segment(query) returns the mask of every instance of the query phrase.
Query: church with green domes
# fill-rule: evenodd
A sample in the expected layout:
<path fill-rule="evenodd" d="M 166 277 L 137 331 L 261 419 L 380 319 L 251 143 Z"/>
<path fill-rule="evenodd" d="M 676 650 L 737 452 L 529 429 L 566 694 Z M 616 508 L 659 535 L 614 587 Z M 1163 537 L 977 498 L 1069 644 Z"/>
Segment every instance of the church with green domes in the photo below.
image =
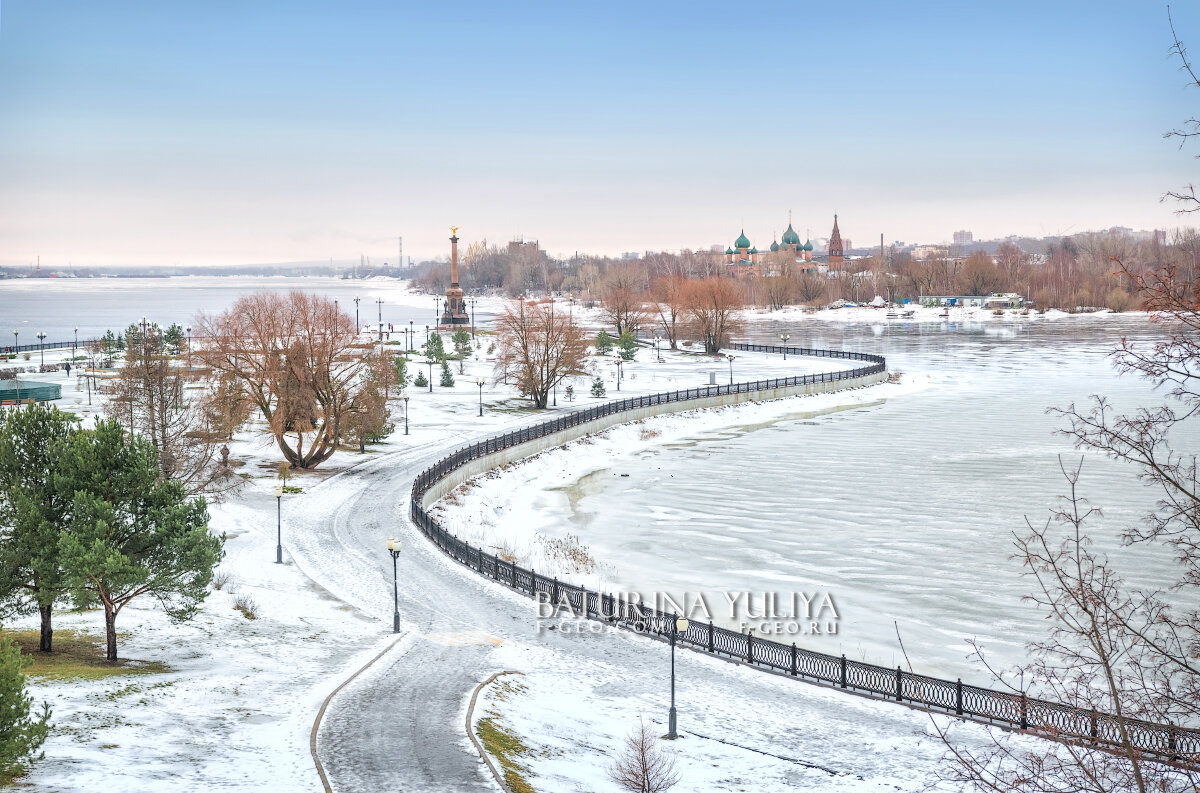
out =
<path fill-rule="evenodd" d="M 761 252 L 750 242 L 743 229 L 733 245 L 725 250 L 727 266 L 731 275 L 742 277 L 780 274 L 785 266 L 794 271 L 798 269 L 802 272 L 826 272 L 828 268 L 824 264 L 813 262 L 813 246 L 810 240 L 802 242 L 791 221 L 789 212 L 789 223 L 780 241 L 772 241 L 768 251 Z"/>

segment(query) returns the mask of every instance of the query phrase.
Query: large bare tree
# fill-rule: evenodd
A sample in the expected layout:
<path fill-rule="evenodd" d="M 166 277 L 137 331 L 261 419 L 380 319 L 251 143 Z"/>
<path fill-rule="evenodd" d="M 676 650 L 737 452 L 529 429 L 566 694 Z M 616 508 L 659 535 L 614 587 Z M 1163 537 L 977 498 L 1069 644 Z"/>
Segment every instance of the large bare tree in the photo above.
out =
<path fill-rule="evenodd" d="M 339 311 L 333 300 L 297 291 L 284 295 L 267 291 L 238 299 L 230 309 L 216 316 L 201 315 L 198 336 L 203 340 L 196 354 L 207 366 L 242 383 L 246 396 L 266 421 L 284 457 L 293 468 L 312 469 L 333 455 L 343 437 L 346 423 L 362 385 L 363 355 L 357 345 L 353 318 Z"/>
<path fill-rule="evenodd" d="M 538 408 L 546 408 L 550 391 L 565 378 L 586 373 L 589 343 L 583 329 L 575 323 L 570 313 L 557 310 L 553 302 L 537 302 L 516 300 L 506 305 L 495 321 L 499 342 L 496 375 L 515 382 L 521 393 L 529 396 Z"/>
<path fill-rule="evenodd" d="M 721 277 L 710 277 L 689 282 L 686 288 L 684 301 L 691 329 L 702 341 L 708 354 L 716 354 L 729 340 L 730 334 L 742 328 L 741 312 L 744 296 L 740 285 L 732 279 Z"/>
<path fill-rule="evenodd" d="M 687 280 L 683 275 L 673 274 L 657 278 L 652 282 L 650 294 L 657 313 L 658 323 L 670 345 L 670 349 L 677 349 L 680 326 L 685 321 L 685 296 Z"/>
<path fill-rule="evenodd" d="M 218 463 L 218 448 L 223 437 L 204 395 L 193 397 L 185 390 L 190 374 L 174 365 L 167 350 L 161 330 L 155 326 L 146 326 L 128 334 L 124 364 L 115 383 L 115 397 L 105 405 L 105 414 L 129 426 L 130 430 L 146 437 L 157 451 L 160 474 L 181 484 L 188 495 L 206 494 L 216 495 L 235 486 L 240 480 L 229 475 L 229 470 Z"/>
<path fill-rule="evenodd" d="M 646 306 L 647 272 L 645 268 L 634 264 L 621 264 L 609 268 L 601 283 L 602 314 L 615 328 L 618 336 L 628 331 L 636 332 L 639 328 L 648 322 L 649 316 Z"/>

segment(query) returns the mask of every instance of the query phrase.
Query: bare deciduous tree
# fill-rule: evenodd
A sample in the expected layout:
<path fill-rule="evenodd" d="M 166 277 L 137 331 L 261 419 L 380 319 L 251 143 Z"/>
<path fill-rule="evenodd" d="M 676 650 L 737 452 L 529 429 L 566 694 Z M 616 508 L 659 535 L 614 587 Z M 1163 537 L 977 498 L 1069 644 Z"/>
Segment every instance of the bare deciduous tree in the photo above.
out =
<path fill-rule="evenodd" d="M 1050 521 L 1017 537 L 1017 557 L 1038 586 L 1031 597 L 1052 623 L 1048 638 L 1030 645 L 1032 661 L 1022 668 L 1028 682 L 1044 698 L 1112 714 L 1118 727 L 1114 752 L 1085 746 L 1049 744 L 1035 752 L 1004 736 L 981 751 L 966 750 L 939 727 L 950 753 L 942 778 L 991 791 L 1192 791 L 1200 784 L 1200 772 L 1149 759 L 1139 749 L 1129 720 L 1138 719 L 1164 724 L 1196 725 L 1200 719 L 1200 607 L 1196 595 L 1200 580 L 1200 493 L 1195 455 L 1175 445 L 1192 437 L 1200 399 L 1200 280 L 1194 262 L 1169 260 L 1146 274 L 1115 263 L 1137 287 L 1154 320 L 1166 331 L 1164 339 L 1149 346 L 1123 340 L 1114 357 L 1119 370 L 1142 377 L 1166 392 L 1166 402 L 1122 416 L 1102 397 L 1094 397 L 1091 406 L 1054 411 L 1068 420 L 1067 434 L 1078 446 L 1133 465 L 1140 479 L 1158 491 L 1159 503 L 1138 525 L 1127 527 L 1122 538 L 1128 544 L 1155 543 L 1168 546 L 1181 566 L 1178 580 L 1169 591 L 1141 590 L 1126 586 L 1116 563 L 1092 550 L 1086 523 L 1099 512 L 1078 495 L 1079 469 L 1064 472 L 1070 489 L 1063 508 L 1054 510 Z"/>
<path fill-rule="evenodd" d="M 557 310 L 553 302 L 517 301 L 509 302 L 497 317 L 496 327 L 499 337 L 496 377 L 514 380 L 521 393 L 530 397 L 538 408 L 546 408 L 551 390 L 565 378 L 586 373 L 589 342 L 582 328 L 575 323 L 570 313 Z"/>
<path fill-rule="evenodd" d="M 364 365 L 362 353 L 355 345 L 354 319 L 338 311 L 333 300 L 297 291 L 284 295 L 266 292 L 240 298 L 230 309 L 218 315 L 199 317 L 199 335 L 204 341 L 196 354 L 208 367 L 241 381 L 246 395 L 267 422 L 285 459 L 295 468 L 312 469 L 335 453 L 345 430 L 344 424 L 362 385 L 359 379 Z"/>
<path fill-rule="evenodd" d="M 660 325 L 671 349 L 677 349 L 679 328 L 685 317 L 685 295 L 687 279 L 680 275 L 668 275 L 655 279 L 652 283 L 650 293 L 654 303 Z"/>
<path fill-rule="evenodd" d="M 740 329 L 742 325 L 740 314 L 744 298 L 740 285 L 730 278 L 712 277 L 688 282 L 684 299 L 691 330 L 703 341 L 706 353 L 715 354 L 728 342 L 730 334 Z"/>
<path fill-rule="evenodd" d="M 601 297 L 604 317 L 615 327 L 617 337 L 627 331 L 635 332 L 649 320 L 646 308 L 646 270 L 638 265 L 628 264 L 610 267 L 601 283 Z"/>
<path fill-rule="evenodd" d="M 635 793 L 663 793 L 679 783 L 679 776 L 675 769 L 676 756 L 663 751 L 657 738 L 643 721 L 639 720 L 639 726 L 627 737 L 621 752 L 609 766 L 607 770 L 609 778 L 623 789 Z"/>
<path fill-rule="evenodd" d="M 128 335 L 124 364 L 115 383 L 115 397 L 105 405 L 105 413 L 148 439 L 157 451 L 160 474 L 181 484 L 188 495 L 207 494 L 216 496 L 242 481 L 234 477 L 218 462 L 218 448 L 222 437 L 204 397 L 191 398 L 185 391 L 188 376 L 173 364 L 157 327 L 147 327 L 142 332 Z"/>

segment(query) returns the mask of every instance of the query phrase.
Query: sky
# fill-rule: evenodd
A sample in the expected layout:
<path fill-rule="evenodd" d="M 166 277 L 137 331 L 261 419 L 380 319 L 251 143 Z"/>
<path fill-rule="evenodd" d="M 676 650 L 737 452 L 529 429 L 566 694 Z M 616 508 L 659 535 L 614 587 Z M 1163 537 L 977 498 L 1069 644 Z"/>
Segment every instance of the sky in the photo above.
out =
<path fill-rule="evenodd" d="M 1200 162 L 1162 134 L 1198 114 L 1200 95 L 1171 58 L 1167 6 L 1156 2 L 883 2 L 495 3 L 309 2 L 0 0 L 0 264 L 213 264 L 359 259 L 395 263 L 400 235 L 406 257 L 445 256 L 451 224 L 465 241 L 535 239 L 554 255 L 728 246 L 742 229 L 761 248 L 792 219 L 801 236 L 828 237 L 835 212 L 843 235 L 856 244 L 947 241 L 960 228 L 980 239 L 1013 234 L 1039 236 L 1121 226 L 1144 229 L 1187 225 L 1160 196 L 1193 180 Z M 1200 53 L 1200 2 L 1174 5 L 1176 31 Z"/>

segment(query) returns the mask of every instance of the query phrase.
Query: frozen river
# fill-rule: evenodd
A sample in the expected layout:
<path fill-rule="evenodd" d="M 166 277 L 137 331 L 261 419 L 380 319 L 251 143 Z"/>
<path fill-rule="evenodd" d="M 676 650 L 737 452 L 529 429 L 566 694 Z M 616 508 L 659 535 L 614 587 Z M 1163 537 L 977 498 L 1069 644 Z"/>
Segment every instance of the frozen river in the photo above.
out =
<path fill-rule="evenodd" d="M 933 384 L 922 392 L 854 410 L 709 431 L 624 456 L 570 484 L 536 493 L 533 507 L 563 514 L 551 532 L 578 534 L 598 558 L 616 566 L 612 586 L 642 592 L 779 592 L 783 603 L 794 591 L 831 593 L 840 613 L 838 635 L 786 637 L 806 647 L 892 665 L 903 662 L 896 637 L 898 628 L 916 669 L 934 674 L 984 680 L 980 667 L 966 661 L 968 638 L 980 638 L 993 658 L 1008 664 L 1022 659 L 1025 640 L 1043 634 L 1045 622 L 1021 599 L 1031 585 L 1011 558 L 1012 536 L 1029 519 L 1041 524 L 1064 487 L 1057 456 L 1072 464 L 1081 455 L 1054 432 L 1063 422 L 1045 411 L 1102 392 L 1124 407 L 1148 403 L 1155 397 L 1142 381 L 1116 376 L 1106 355 L 1123 333 L 1149 340 L 1155 335 L 1144 319 L 1064 318 L 1049 324 L 837 326 L 813 322 L 764 324 L 747 338 L 767 342 L 786 328 L 796 344 L 884 353 L 892 369 L 926 375 Z M 1127 466 L 1090 456 L 1084 464 L 1083 493 L 1106 512 L 1093 529 L 1132 581 L 1159 586 L 1171 582 L 1175 566 L 1159 548 L 1120 548 L 1116 535 L 1151 505 L 1155 495 L 1137 482 Z"/>
<path fill-rule="evenodd" d="M 182 326 L 194 325 L 199 312 L 217 313 L 231 306 L 239 297 L 261 291 L 303 290 L 339 300 L 341 309 L 353 317 L 357 298 L 360 324 L 374 326 L 378 317 L 398 328 L 411 322 L 418 331 L 435 321 L 435 310 L 440 310 L 441 297 L 409 292 L 409 281 L 385 278 L 352 281 L 329 277 L 186 276 L 167 278 L 17 279 L 0 280 L 0 347 L 13 342 L 12 330 L 18 330 L 20 344 L 37 344 L 36 333 L 46 332 L 47 342 L 70 341 L 77 325 L 80 340 L 98 337 L 111 328 L 116 334 L 145 316 L 164 327 L 177 323 Z M 481 326 L 491 324 L 494 300 L 481 300 L 477 320 Z"/>

